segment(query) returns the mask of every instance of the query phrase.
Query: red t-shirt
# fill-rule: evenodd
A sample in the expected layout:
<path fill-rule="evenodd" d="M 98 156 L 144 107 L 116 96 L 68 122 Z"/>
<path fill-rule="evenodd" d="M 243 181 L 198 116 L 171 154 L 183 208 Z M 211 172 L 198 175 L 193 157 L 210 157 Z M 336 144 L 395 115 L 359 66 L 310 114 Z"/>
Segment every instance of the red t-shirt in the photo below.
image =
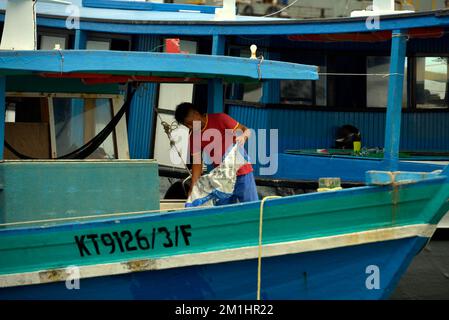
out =
<path fill-rule="evenodd" d="M 231 145 L 235 143 L 235 139 L 234 132 L 239 124 L 235 119 L 224 113 L 218 113 L 214 114 L 207 114 L 206 123 L 199 136 L 201 143 L 200 150 L 196 144 L 193 144 L 193 138 L 194 134 L 190 131 L 189 144 L 190 142 L 189 149 L 191 154 L 202 152 L 205 148 L 210 155 L 213 162 L 214 167 L 218 166 L 221 162 L 224 155 Z M 248 174 L 253 171 L 252 165 L 249 162 L 238 169 L 237 176 Z M 213 143 L 215 138 L 216 133 L 218 138 L 218 133 L 220 134 L 221 154 L 214 154 L 214 150 L 219 152 L 220 148 L 216 149 L 217 143 Z"/>

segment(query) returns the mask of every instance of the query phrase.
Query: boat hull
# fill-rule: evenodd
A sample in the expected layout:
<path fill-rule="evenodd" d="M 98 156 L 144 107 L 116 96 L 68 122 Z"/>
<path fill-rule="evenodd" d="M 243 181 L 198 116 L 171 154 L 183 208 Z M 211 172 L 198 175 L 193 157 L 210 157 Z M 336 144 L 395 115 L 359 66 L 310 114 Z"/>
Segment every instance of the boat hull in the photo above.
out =
<path fill-rule="evenodd" d="M 262 258 L 261 295 L 262 300 L 269 299 L 383 299 L 389 297 L 414 256 L 423 248 L 429 239 L 425 237 L 411 237 L 401 239 L 301 253 Z M 249 259 L 229 262 L 130 273 L 111 276 L 105 276 L 81 279 L 79 283 L 79 289 L 67 289 L 65 281 L 0 289 L 0 299 L 215 299 L 256 299 L 258 259 Z"/>

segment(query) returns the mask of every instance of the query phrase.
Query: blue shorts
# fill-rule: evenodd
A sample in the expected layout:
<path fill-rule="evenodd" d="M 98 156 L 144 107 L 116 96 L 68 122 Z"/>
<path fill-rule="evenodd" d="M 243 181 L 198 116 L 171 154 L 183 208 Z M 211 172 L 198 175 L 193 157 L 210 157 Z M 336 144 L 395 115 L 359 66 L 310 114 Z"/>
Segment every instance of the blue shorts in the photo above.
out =
<path fill-rule="evenodd" d="M 244 175 L 238 176 L 236 182 L 233 194 L 230 198 L 218 201 L 215 205 L 222 205 L 231 204 L 239 202 L 243 202 L 258 201 L 259 199 L 256 186 L 254 177 L 253 172 Z"/>

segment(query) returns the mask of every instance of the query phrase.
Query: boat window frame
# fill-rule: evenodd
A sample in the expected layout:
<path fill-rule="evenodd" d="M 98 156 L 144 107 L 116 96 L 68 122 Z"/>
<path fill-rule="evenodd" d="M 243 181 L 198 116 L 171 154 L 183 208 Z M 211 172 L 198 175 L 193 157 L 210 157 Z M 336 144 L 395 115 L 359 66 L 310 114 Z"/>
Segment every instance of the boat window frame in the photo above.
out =
<path fill-rule="evenodd" d="M 46 36 L 64 38 L 65 38 L 65 50 L 68 50 L 73 49 L 73 44 L 70 38 L 75 36 L 75 32 L 68 30 L 64 30 L 45 27 L 38 27 L 37 30 L 37 46 L 39 51 L 40 49 L 42 36 Z"/>
<path fill-rule="evenodd" d="M 322 111 L 337 112 L 386 112 L 387 108 L 369 107 L 365 104 L 359 108 L 353 108 L 341 106 L 331 106 L 328 99 L 327 106 L 310 105 L 275 103 L 251 102 L 244 101 L 240 99 L 236 99 L 228 94 L 225 99 L 225 108 L 227 111 L 229 105 L 252 106 L 258 108 L 280 108 L 292 110 Z M 406 107 L 402 109 L 402 113 L 428 113 L 449 112 L 449 108 L 434 108 L 428 109 L 416 107 L 416 57 L 449 57 L 449 53 L 428 53 L 424 52 L 412 53 L 407 52 L 407 58 L 407 103 Z M 369 56 L 388 56 L 389 52 L 371 52 L 364 50 L 355 52 L 351 51 L 339 51 L 335 53 L 327 50 L 320 51 L 318 50 L 311 49 L 303 51 L 324 53 L 327 62 L 330 57 L 336 55 L 349 55 L 354 56 L 361 55 L 365 57 L 365 59 Z M 237 49 L 243 45 L 231 45 L 230 48 Z M 329 78 L 328 76 L 327 83 L 327 89 L 329 92 Z M 330 96 L 328 91 L 327 98 L 329 99 Z"/>
<path fill-rule="evenodd" d="M 416 58 L 436 57 L 447 57 L 449 65 L 449 53 L 444 52 L 434 53 L 418 52 L 414 53 L 408 57 L 411 64 L 409 72 L 410 72 L 409 76 L 410 82 L 409 84 L 410 88 L 410 98 L 411 103 L 408 107 L 415 112 L 449 112 L 449 104 L 447 108 L 417 108 L 416 93 L 417 77 Z M 449 78 L 449 73 L 448 76 Z"/>
<path fill-rule="evenodd" d="M 87 46 L 87 41 L 92 41 L 109 42 L 109 50 L 112 51 L 111 46 L 112 46 L 112 42 L 114 39 L 117 40 L 121 40 L 128 41 L 128 50 L 126 51 L 133 51 L 133 39 L 132 35 L 124 34 L 115 34 L 100 32 L 91 31 L 87 31 L 86 34 L 86 44 Z"/>
<path fill-rule="evenodd" d="M 110 116 L 115 116 L 123 105 L 125 101 L 124 95 L 114 94 L 77 93 L 47 93 L 43 92 L 39 93 L 35 92 L 6 92 L 6 97 L 40 98 L 46 98 L 48 102 L 50 146 L 50 152 L 52 159 L 56 158 L 57 154 L 55 130 L 55 124 L 53 116 L 53 98 L 64 98 L 87 99 L 110 99 L 112 115 Z M 117 158 L 114 160 L 130 159 L 129 147 L 126 118 L 124 116 L 113 130 L 113 141 Z"/>

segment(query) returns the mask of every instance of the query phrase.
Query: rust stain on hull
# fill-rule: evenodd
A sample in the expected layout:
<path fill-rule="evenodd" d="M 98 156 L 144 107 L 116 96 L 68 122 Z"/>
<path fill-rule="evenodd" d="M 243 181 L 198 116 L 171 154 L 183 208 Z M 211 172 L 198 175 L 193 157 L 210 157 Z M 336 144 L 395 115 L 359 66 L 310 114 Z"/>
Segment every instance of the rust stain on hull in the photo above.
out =
<path fill-rule="evenodd" d="M 156 261 L 151 259 L 145 259 L 143 260 L 136 260 L 124 262 L 123 264 L 129 271 L 134 272 L 149 270 L 152 270 L 156 268 Z"/>
<path fill-rule="evenodd" d="M 68 275 L 66 271 L 66 269 L 54 269 L 52 270 L 51 270 L 39 272 L 39 278 L 42 284 L 43 283 L 60 281 L 64 281 L 67 279 Z"/>

